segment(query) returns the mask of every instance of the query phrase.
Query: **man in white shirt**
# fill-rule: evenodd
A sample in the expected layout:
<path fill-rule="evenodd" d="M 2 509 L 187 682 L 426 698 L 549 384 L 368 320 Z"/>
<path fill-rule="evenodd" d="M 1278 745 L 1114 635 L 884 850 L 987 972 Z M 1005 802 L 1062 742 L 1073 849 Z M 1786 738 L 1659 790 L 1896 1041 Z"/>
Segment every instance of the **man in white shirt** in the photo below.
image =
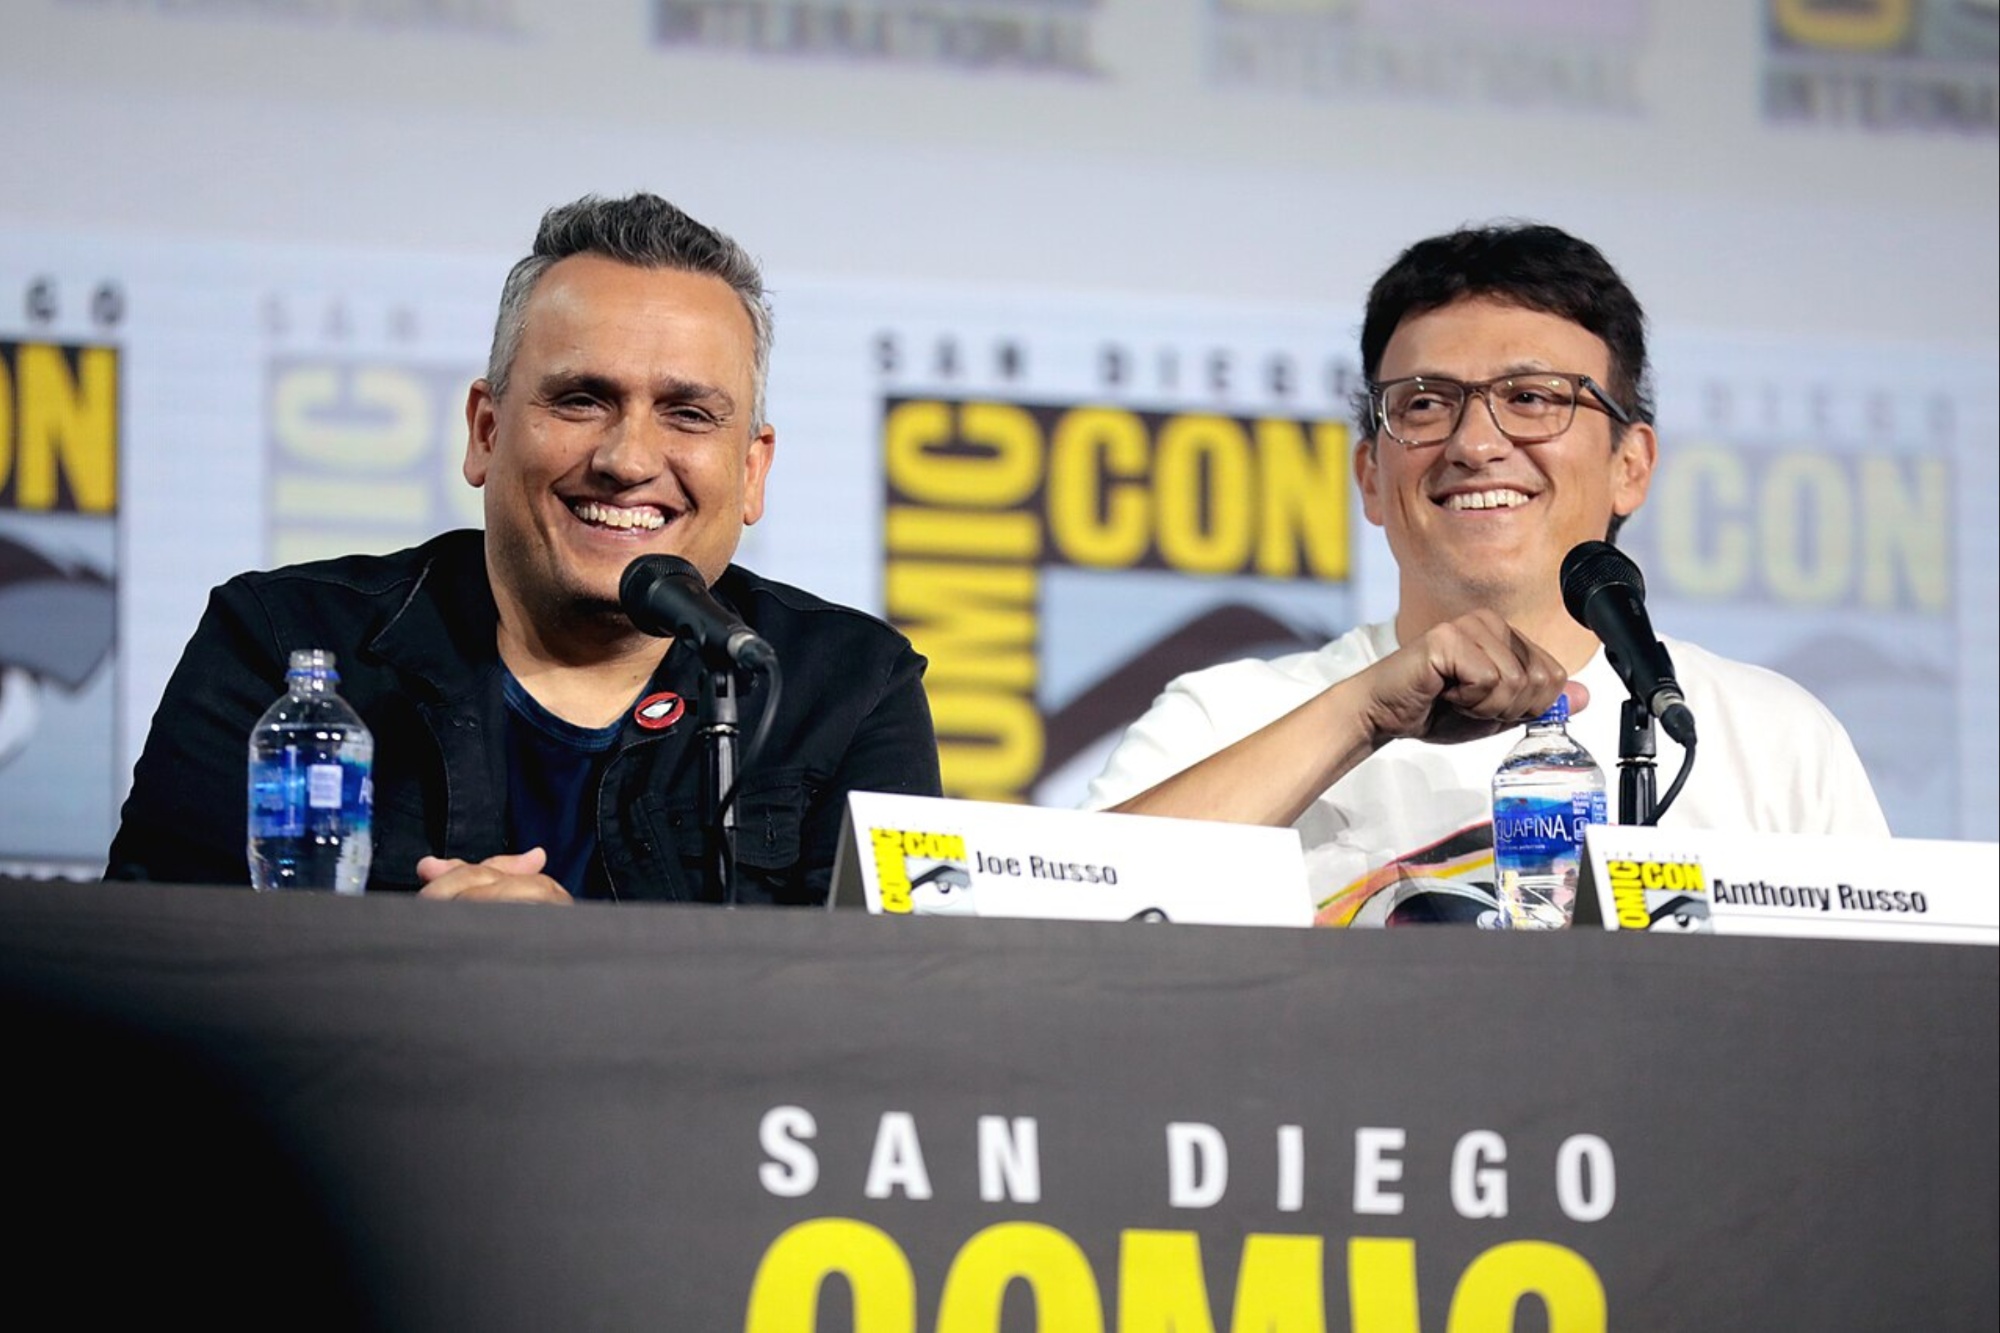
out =
<path fill-rule="evenodd" d="M 1564 608 L 1558 569 L 1579 542 L 1608 538 L 1644 502 L 1658 455 L 1641 306 L 1597 249 L 1550 226 L 1528 225 L 1462 230 L 1411 246 L 1372 288 L 1361 338 L 1367 392 L 1354 464 L 1367 518 L 1383 528 L 1400 574 L 1395 620 L 1357 628 L 1315 653 L 1227 664 L 1177 678 L 1123 739 L 1086 797 L 1092 808 L 1298 826 L 1323 924 L 1372 923 L 1412 881 L 1491 888 L 1490 776 L 1527 721 L 1565 690 L 1577 711 L 1570 730 L 1610 774 L 1618 753 L 1618 703 L 1626 693 L 1595 637 Z M 1816 699 L 1784 676 L 1665 639 L 1699 728 L 1699 762 L 1661 822 L 1683 827 L 1886 834 L 1887 824 L 1845 730 Z M 1657 736 L 1661 788 L 1680 770 L 1682 747 Z"/>

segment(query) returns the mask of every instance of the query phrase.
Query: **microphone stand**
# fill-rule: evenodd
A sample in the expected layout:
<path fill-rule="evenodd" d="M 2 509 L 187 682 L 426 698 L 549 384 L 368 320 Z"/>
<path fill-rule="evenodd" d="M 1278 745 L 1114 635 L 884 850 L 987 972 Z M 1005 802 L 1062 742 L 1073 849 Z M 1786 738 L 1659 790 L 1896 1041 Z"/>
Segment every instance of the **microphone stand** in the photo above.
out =
<path fill-rule="evenodd" d="M 1618 824 L 1628 826 L 1652 826 L 1656 821 L 1656 743 L 1652 713 L 1642 701 L 1628 697 L 1622 705 L 1619 732 L 1619 775 Z"/>
<path fill-rule="evenodd" d="M 724 807 L 721 799 L 732 790 L 736 777 L 739 734 L 736 683 L 734 667 L 709 667 L 702 678 L 702 713 L 710 721 L 698 731 L 706 746 L 703 795 L 703 826 L 707 830 L 709 863 L 726 905 L 735 906 L 738 899 L 736 877 L 736 819 L 733 799 Z"/>

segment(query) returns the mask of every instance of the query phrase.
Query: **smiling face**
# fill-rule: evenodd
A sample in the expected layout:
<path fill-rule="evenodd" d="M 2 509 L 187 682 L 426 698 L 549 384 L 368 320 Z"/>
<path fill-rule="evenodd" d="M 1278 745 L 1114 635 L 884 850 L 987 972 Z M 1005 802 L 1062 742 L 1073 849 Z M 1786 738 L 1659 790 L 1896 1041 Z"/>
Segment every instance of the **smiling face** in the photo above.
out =
<path fill-rule="evenodd" d="M 1399 636 L 1405 643 L 1434 624 L 1479 607 L 1495 609 L 1533 637 L 1539 628 L 1550 638 L 1572 629 L 1560 602 L 1559 571 L 1563 556 L 1579 542 L 1604 538 L 1613 514 L 1631 514 L 1645 499 L 1657 446 L 1650 426 L 1632 425 L 1614 448 L 1614 422 L 1585 394 L 1569 430 L 1551 441 L 1517 445 L 1499 431 L 1483 397 L 1469 400 L 1457 431 L 1443 443 L 1409 448 L 1382 434 L 1355 454 L 1366 517 L 1383 528 L 1400 570 Z M 1403 319 L 1385 348 L 1376 381 L 1424 375 L 1476 382 L 1535 369 L 1586 374 L 1601 383 L 1611 383 L 1609 350 L 1601 339 L 1565 318 L 1486 298 L 1469 298 Z"/>
<path fill-rule="evenodd" d="M 754 335 L 743 305 L 728 284 L 708 275 L 628 265 L 583 253 L 553 264 L 533 289 L 504 397 L 496 398 L 485 379 L 474 383 L 467 403 L 468 443 L 463 472 L 469 483 L 485 490 L 487 564 L 502 618 L 523 617 L 545 635 L 577 617 L 617 616 L 619 579 L 632 558 L 654 552 L 683 555 L 712 583 L 734 555 L 744 526 L 761 518 L 775 434 L 755 421 Z"/>

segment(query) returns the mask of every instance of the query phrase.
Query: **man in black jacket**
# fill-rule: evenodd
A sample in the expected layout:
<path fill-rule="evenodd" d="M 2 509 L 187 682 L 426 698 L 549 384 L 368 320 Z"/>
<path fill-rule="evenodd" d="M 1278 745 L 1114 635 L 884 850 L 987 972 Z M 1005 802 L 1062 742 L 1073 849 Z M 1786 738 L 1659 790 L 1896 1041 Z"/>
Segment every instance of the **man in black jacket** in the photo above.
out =
<path fill-rule="evenodd" d="M 699 661 L 692 645 L 645 635 L 619 607 L 620 575 L 639 554 L 672 553 L 692 562 L 720 601 L 772 645 L 789 674 L 760 761 L 745 771 L 737 804 L 737 883 L 741 901 L 819 903 L 826 893 L 847 791 L 939 792 L 938 765 L 918 654 L 880 621 L 731 565 L 744 526 L 761 518 L 776 437 L 762 410 L 772 324 L 757 266 L 737 244 L 651 195 L 613 201 L 590 198 L 551 211 L 504 286 L 487 376 L 470 387 L 465 478 L 484 491 L 485 533 L 454 532 L 384 558 L 357 556 L 237 577 L 218 590 L 164 693 L 109 855 L 109 877 L 245 883 L 245 757 L 250 728 L 283 689 L 289 652 L 308 647 L 335 651 L 344 694 L 376 737 L 373 889 L 420 889 L 425 896 L 567 901 L 576 896 L 718 901 L 726 895 L 704 849 Z M 756 729 L 767 695 L 753 686 L 739 703 L 745 734 Z"/>

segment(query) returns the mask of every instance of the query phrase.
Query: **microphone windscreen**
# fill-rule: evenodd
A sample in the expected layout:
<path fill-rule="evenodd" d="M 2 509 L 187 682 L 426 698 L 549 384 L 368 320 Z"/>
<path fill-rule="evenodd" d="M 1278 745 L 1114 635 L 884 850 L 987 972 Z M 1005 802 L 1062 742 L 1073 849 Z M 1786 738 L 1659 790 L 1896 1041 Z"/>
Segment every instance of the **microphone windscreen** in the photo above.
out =
<path fill-rule="evenodd" d="M 1561 565 L 1560 583 L 1565 605 L 1574 619 L 1588 627 L 1585 610 L 1592 596 L 1605 587 L 1620 585 L 1630 587 L 1641 600 L 1645 593 L 1644 579 L 1636 563 L 1623 552 L 1606 541 L 1594 540 L 1579 544 L 1566 555 Z"/>

